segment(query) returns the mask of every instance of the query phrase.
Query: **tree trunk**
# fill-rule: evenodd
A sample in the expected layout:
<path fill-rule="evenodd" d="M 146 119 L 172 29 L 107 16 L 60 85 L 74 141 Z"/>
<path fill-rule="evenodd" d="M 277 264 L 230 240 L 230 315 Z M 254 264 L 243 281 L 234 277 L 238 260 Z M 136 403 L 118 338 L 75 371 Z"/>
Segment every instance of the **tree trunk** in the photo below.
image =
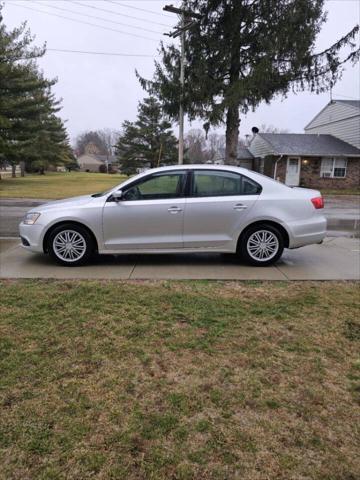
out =
<path fill-rule="evenodd" d="M 232 106 L 228 108 L 226 119 L 226 143 L 225 160 L 225 164 L 233 165 L 237 164 L 237 151 L 239 135 L 239 127 L 240 123 L 239 108 L 238 106 Z"/>
<path fill-rule="evenodd" d="M 25 163 L 24 161 L 20 161 L 20 165 L 21 177 L 24 177 L 25 175 Z"/>
<path fill-rule="evenodd" d="M 16 178 L 16 165 L 14 164 L 11 165 L 12 171 L 12 178 Z"/>

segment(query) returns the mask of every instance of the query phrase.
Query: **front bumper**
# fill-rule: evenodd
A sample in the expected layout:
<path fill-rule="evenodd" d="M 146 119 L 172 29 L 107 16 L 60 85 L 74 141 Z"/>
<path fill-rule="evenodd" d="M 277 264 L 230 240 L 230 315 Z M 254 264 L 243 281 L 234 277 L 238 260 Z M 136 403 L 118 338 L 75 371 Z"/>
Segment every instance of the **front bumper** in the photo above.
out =
<path fill-rule="evenodd" d="M 21 222 L 19 226 L 19 231 L 22 242 L 22 246 L 26 249 L 35 252 L 43 253 L 43 236 L 44 226 L 36 223 L 32 225 L 27 225 Z"/>

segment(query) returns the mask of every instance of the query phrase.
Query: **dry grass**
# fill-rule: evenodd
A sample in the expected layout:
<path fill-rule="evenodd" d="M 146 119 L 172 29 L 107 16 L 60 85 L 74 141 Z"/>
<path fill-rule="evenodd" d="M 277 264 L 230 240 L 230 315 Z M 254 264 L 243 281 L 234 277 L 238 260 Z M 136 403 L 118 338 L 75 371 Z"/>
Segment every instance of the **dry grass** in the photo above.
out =
<path fill-rule="evenodd" d="M 14 179 L 10 177 L 4 177 L 0 182 L 0 198 L 30 198 L 57 199 L 80 195 L 89 194 L 104 191 L 109 189 L 124 181 L 126 177 L 118 174 L 84 173 L 77 172 L 65 173 L 48 173 L 45 175 L 27 175 L 24 177 L 18 177 Z"/>
<path fill-rule="evenodd" d="M 0 479 L 124 479 L 128 480 L 151 479 L 352 480 L 359 478 L 359 389 L 360 372 L 359 349 L 359 291 L 356 283 L 127 282 L 3 281 L 1 285 L 2 313 L 0 324 L 0 401 L 2 412 L 0 419 Z"/>

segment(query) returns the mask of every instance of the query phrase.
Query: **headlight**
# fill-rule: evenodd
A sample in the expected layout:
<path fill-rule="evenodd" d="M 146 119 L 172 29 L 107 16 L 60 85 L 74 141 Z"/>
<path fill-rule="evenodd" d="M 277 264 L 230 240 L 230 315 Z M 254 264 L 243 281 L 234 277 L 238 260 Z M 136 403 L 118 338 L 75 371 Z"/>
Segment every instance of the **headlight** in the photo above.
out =
<path fill-rule="evenodd" d="M 32 225 L 36 222 L 40 215 L 40 213 L 34 212 L 35 213 L 30 213 L 26 214 L 23 220 L 23 223 L 27 225 Z"/>

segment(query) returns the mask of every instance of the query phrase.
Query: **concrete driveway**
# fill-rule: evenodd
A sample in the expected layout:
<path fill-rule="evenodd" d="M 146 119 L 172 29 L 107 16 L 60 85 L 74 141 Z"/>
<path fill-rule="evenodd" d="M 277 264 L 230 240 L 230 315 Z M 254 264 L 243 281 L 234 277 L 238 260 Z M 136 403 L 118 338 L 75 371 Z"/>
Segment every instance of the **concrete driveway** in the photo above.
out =
<path fill-rule="evenodd" d="M 224 279 L 235 280 L 360 280 L 360 239 L 337 237 L 328 237 L 322 245 L 314 245 L 295 250 L 286 250 L 281 260 L 275 266 L 267 267 L 250 267 L 239 262 L 232 255 L 205 254 L 157 255 L 137 255 L 99 256 L 89 265 L 81 267 L 63 267 L 55 265 L 48 256 L 32 254 L 21 247 L 18 240 L 0 239 L 0 278 L 47 278 L 70 279 L 210 279 L 222 280 Z"/>

